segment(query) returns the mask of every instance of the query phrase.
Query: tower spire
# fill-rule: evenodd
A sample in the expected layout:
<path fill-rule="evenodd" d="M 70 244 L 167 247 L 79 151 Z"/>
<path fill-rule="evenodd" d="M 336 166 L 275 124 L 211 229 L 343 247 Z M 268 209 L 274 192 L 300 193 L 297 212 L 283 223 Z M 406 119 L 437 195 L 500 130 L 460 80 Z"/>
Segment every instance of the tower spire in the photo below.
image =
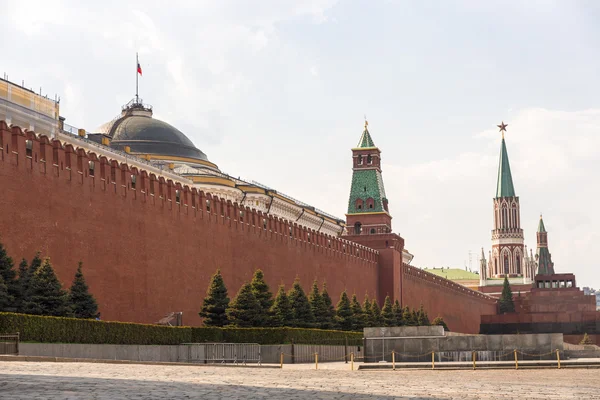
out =
<path fill-rule="evenodd" d="M 352 149 L 353 174 L 347 214 L 347 224 L 349 231 L 356 235 L 367 234 L 382 234 L 391 232 L 391 216 L 388 209 L 388 202 L 385 192 L 381 171 L 381 152 L 375 145 L 368 130 L 368 122 L 365 117 L 364 129 L 357 147 Z"/>
<path fill-rule="evenodd" d="M 546 233 L 546 231 L 543 220 L 542 215 L 543 214 L 540 214 L 539 225 L 538 223 L 538 228 L 537 232 L 540 233 Z"/>
<path fill-rule="evenodd" d="M 480 267 L 479 269 L 480 285 L 483 286 L 485 285 L 487 278 L 487 262 L 485 256 L 483 246 L 481 249 Z"/>
<path fill-rule="evenodd" d="M 554 263 L 552 262 L 551 255 L 548 248 L 548 243 L 547 232 L 545 228 L 543 220 L 540 214 L 540 220 L 538 225 L 537 238 L 537 249 L 536 253 L 538 262 L 538 274 L 554 274 Z"/>
<path fill-rule="evenodd" d="M 502 135 L 501 150 L 500 155 L 498 172 L 498 176 L 496 198 L 507 197 L 515 197 L 515 193 L 509 161 L 504 134 L 508 125 L 503 122 L 498 126 Z"/>
<path fill-rule="evenodd" d="M 368 130 L 368 121 L 365 116 L 364 130 L 358 143 L 357 148 L 376 148 L 376 147 L 374 143 Z"/>
<path fill-rule="evenodd" d="M 523 277 L 524 257 L 524 239 L 520 221 L 520 210 L 519 199 L 515 193 L 504 134 L 508 125 L 503 122 L 498 127 L 502 135 L 498 172 L 496 195 L 493 200 L 494 207 L 493 212 L 494 229 L 492 231 L 492 256 L 490 260 L 489 277 Z"/>

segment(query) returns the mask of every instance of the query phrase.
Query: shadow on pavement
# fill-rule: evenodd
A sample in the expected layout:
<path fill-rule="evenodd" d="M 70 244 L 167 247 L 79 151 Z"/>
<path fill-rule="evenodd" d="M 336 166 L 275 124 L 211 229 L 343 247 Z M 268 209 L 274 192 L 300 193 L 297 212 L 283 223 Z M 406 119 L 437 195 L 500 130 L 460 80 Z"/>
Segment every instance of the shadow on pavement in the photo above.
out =
<path fill-rule="evenodd" d="M 367 400 L 382 399 L 415 399 L 414 396 L 407 397 L 400 394 L 392 396 L 386 395 L 375 395 L 338 391 L 287 388 L 229 384 L 216 384 L 143 380 L 92 378 L 88 377 L 70 377 L 47 375 L 12 375 L 0 374 L 0 399 L 45 399 L 49 400 L 62 399 L 162 399 L 262 399 L 363 399 Z M 442 397 L 417 397 L 422 400 L 443 399 Z M 397 390 L 402 390 L 400 385 Z"/>

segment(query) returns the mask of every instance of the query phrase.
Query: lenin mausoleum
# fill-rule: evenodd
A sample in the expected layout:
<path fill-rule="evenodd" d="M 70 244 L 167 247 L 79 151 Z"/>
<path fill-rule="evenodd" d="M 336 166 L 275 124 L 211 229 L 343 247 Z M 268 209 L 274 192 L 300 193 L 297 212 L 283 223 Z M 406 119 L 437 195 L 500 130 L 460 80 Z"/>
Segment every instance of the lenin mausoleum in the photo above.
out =
<path fill-rule="evenodd" d="M 0 208 L 0 240 L 14 258 L 31 257 L 38 251 L 50 257 L 62 283 L 70 282 L 80 260 L 84 265 L 85 276 L 105 320 L 154 323 L 170 312 L 182 312 L 186 326 L 202 324 L 198 312 L 212 274 L 219 268 L 232 295 L 261 268 L 271 288 L 283 283 L 289 288 L 296 277 L 306 289 L 315 280 L 326 283 L 335 303 L 343 290 L 362 299 L 367 295 L 382 304 L 386 295 L 408 307 L 424 306 L 430 317 L 442 316 L 452 332 L 479 333 L 483 318 L 507 317 L 497 314 L 497 297 L 492 280 L 508 275 L 527 297 L 541 290 L 547 300 L 558 292 L 579 293 L 573 278 L 549 278 L 549 287 L 539 285 L 535 269 L 551 265 L 549 253 L 542 263 L 526 253 L 520 228 L 519 201 L 515 195 L 503 138 L 494 228 L 491 258 L 484 268 L 480 290 L 474 290 L 410 265 L 413 257 L 405 248 L 405 240 L 393 231 L 391 211 L 384 187 L 382 154 L 366 124 L 348 158 L 348 173 L 353 173 L 345 221 L 262 184 L 227 175 L 180 130 L 153 117 L 153 109 L 136 96 L 114 119 L 91 131 L 70 127 L 59 113 L 59 103 L 5 80 L 0 80 Z M 498 320 L 487 320 L 486 329 L 496 329 Z M 538 301 L 529 297 L 529 310 Z"/>

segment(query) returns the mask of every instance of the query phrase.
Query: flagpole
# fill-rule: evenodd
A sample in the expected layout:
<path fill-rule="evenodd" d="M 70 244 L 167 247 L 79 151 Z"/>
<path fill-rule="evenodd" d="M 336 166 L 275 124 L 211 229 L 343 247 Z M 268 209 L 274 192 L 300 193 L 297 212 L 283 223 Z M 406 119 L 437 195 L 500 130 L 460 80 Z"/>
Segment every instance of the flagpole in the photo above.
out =
<path fill-rule="evenodd" d="M 138 54 L 136 51 L 136 66 L 135 70 L 136 76 L 136 103 L 139 103 L 138 88 L 138 68 L 139 62 L 138 58 Z"/>

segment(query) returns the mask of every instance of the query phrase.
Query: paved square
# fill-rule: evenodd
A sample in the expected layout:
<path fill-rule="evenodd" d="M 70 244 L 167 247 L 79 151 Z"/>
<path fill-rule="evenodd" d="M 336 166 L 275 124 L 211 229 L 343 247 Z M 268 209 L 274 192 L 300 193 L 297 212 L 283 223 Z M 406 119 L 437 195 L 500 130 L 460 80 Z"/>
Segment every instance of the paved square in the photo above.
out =
<path fill-rule="evenodd" d="M 600 399 L 600 369 L 573 369 L 429 371 L 425 370 L 397 371 L 349 371 L 347 364 L 322 364 L 323 369 L 316 371 L 308 365 L 284 366 L 284 370 L 276 369 L 197 366 L 173 366 L 73 363 L 0 362 L 0 399 L 195 399 L 403 399 Z"/>

